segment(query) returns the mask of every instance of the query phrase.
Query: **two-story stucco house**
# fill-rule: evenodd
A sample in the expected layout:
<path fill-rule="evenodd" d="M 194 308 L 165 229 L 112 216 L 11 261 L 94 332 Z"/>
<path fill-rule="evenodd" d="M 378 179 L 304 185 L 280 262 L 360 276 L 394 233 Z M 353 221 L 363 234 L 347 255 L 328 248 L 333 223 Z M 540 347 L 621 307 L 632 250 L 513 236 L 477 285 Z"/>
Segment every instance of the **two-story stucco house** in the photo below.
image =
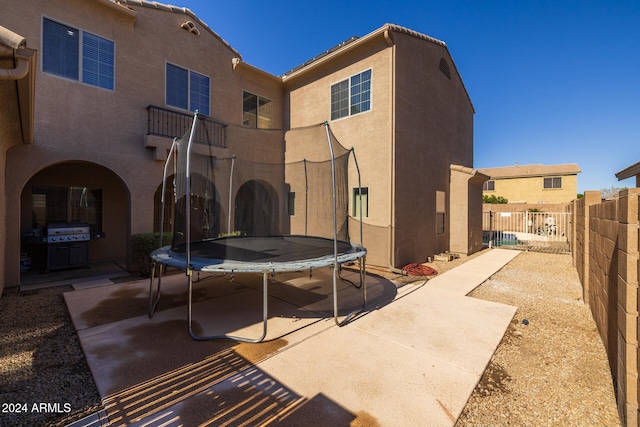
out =
<path fill-rule="evenodd" d="M 50 256 L 40 234 L 53 222 L 82 222 L 90 225 L 89 261 L 129 258 L 131 235 L 158 230 L 158 203 L 165 159 L 173 137 L 182 134 L 196 108 L 213 128 L 229 124 L 263 128 L 294 128 L 328 121 L 339 140 L 357 150 L 362 177 L 363 206 L 352 206 L 364 214 L 364 243 L 368 250 L 368 264 L 397 268 L 447 250 L 468 254 L 481 249 L 481 192 L 486 176 L 473 169 L 473 123 L 474 109 L 448 49 L 444 42 L 396 25 L 386 25 L 361 38 L 353 38 L 279 77 L 247 64 L 239 53 L 188 9 L 142 0 L 35 0 L 19 3 L 0 0 L 3 12 L 0 18 L 0 158 L 0 220 L 4 233 L 0 246 L 0 287 L 20 285 L 20 255 L 26 253 L 37 263 Z M 258 142 L 249 147 L 219 146 L 219 151 L 241 151 L 265 159 L 282 157 L 284 148 Z M 275 193 L 274 205 L 286 209 L 286 195 Z"/>
<path fill-rule="evenodd" d="M 479 169 L 481 173 L 491 177 L 483 186 L 483 195 L 489 196 L 493 195 L 502 197 L 507 199 L 509 203 L 567 203 L 576 198 L 577 190 L 577 176 L 581 171 L 577 164 L 568 164 L 548 165 L 533 164 L 529 165 L 518 165 L 506 167 L 486 168 Z"/>

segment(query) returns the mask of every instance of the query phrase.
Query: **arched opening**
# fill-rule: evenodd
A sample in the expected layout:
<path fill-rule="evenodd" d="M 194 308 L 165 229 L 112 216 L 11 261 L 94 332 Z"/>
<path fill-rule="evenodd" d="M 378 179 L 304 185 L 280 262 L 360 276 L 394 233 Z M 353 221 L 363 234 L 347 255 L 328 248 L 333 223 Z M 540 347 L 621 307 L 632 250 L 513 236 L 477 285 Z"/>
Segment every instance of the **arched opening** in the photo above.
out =
<path fill-rule="evenodd" d="M 203 239 L 217 237 L 223 228 L 220 196 L 213 182 L 198 174 L 193 174 L 191 184 L 191 229 L 192 237 L 196 239 Z M 175 223 L 175 198 L 174 175 L 168 177 L 165 185 L 164 204 L 162 232 L 173 232 Z M 154 196 L 154 232 L 160 231 L 160 226 L 162 202 L 161 198 L 162 190 L 162 184 L 157 189 Z"/>
<path fill-rule="evenodd" d="M 243 235 L 254 236 L 264 236 L 277 235 L 281 234 L 279 225 L 278 198 L 277 193 L 271 185 L 263 181 L 251 180 L 244 183 L 239 189 L 235 198 L 235 212 L 234 216 L 235 232 L 239 232 Z"/>
<path fill-rule="evenodd" d="M 20 234 L 21 274 L 26 275 L 77 267 L 87 267 L 92 263 L 107 261 L 115 261 L 122 265 L 126 265 L 128 242 L 130 231 L 130 198 L 128 190 L 120 178 L 112 171 L 95 163 L 76 161 L 68 161 L 49 166 L 35 173 L 27 182 L 21 191 L 20 210 Z M 73 242 L 74 246 L 67 248 L 52 245 L 60 243 L 60 239 L 53 243 L 50 235 L 53 227 L 64 228 L 86 228 L 87 235 L 67 237 L 68 242 Z M 71 259 L 65 264 L 66 251 Z M 51 255 L 53 251 L 63 255 Z"/>
<path fill-rule="evenodd" d="M 175 197 L 174 176 L 168 176 L 165 183 L 164 200 L 164 205 L 163 207 L 162 194 L 163 185 L 161 183 L 156 190 L 154 196 L 154 232 L 169 232 L 173 231 L 174 217 Z M 160 223 L 161 219 L 163 223 L 161 227 Z"/>

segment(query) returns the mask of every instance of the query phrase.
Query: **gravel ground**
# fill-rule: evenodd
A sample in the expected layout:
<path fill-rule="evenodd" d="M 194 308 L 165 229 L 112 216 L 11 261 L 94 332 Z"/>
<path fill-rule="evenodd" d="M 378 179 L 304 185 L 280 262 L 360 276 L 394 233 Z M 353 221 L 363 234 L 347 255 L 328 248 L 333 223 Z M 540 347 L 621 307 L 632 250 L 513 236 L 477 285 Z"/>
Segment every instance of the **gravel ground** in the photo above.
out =
<path fill-rule="evenodd" d="M 518 310 L 484 375 L 455 426 L 620 426 L 606 355 L 588 307 L 583 304 L 580 285 L 570 256 L 524 252 L 472 293 L 474 297 L 518 306 Z M 5 293 L 0 300 L 0 426 L 63 426 L 98 409 L 100 400 L 61 295 L 71 287 L 60 287 L 31 292 Z M 430 263 L 440 274 L 482 253 L 452 261 Z M 421 280 L 425 278 L 403 277 L 400 281 Z"/>
<path fill-rule="evenodd" d="M 470 294 L 474 297 L 517 306 L 516 314 L 479 384 L 470 398 L 456 426 L 619 426 L 613 383 L 604 348 L 588 306 L 583 303 L 581 286 L 570 255 L 524 252 Z"/>
<path fill-rule="evenodd" d="M 0 300 L 0 426 L 23 426 L 27 427 L 44 426 L 62 426 L 96 411 L 99 407 L 100 399 L 63 299 L 62 292 L 71 291 L 72 287 L 59 287 L 19 293 L 5 293 Z"/>

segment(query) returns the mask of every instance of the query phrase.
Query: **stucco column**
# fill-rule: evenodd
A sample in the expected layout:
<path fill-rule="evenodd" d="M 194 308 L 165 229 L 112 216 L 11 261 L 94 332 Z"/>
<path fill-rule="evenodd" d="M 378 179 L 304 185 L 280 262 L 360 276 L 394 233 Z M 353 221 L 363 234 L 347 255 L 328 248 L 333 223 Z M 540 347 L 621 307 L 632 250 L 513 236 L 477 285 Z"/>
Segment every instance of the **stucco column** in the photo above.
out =
<path fill-rule="evenodd" d="M 449 248 L 450 252 L 468 255 L 482 249 L 482 184 L 490 178 L 472 168 L 456 165 L 450 165 L 449 225 Z"/>

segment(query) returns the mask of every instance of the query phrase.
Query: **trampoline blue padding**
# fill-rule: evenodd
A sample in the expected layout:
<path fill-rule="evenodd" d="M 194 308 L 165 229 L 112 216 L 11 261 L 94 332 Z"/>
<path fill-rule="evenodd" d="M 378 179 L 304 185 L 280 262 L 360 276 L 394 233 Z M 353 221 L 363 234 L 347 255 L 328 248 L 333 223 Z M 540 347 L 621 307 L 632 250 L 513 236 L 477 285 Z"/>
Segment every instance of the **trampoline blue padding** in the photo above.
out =
<path fill-rule="evenodd" d="M 291 236 L 242 237 L 228 237 L 192 242 L 190 248 L 190 270 L 207 272 L 283 272 L 333 265 L 336 260 L 334 249 L 334 240 L 320 237 L 293 235 Z M 176 247 L 166 246 L 152 252 L 151 258 L 158 263 L 180 269 L 187 269 L 185 248 L 184 244 Z M 359 245 L 341 241 L 335 241 L 335 249 L 337 249 L 337 263 L 341 264 L 357 260 L 366 256 L 366 249 Z"/>

